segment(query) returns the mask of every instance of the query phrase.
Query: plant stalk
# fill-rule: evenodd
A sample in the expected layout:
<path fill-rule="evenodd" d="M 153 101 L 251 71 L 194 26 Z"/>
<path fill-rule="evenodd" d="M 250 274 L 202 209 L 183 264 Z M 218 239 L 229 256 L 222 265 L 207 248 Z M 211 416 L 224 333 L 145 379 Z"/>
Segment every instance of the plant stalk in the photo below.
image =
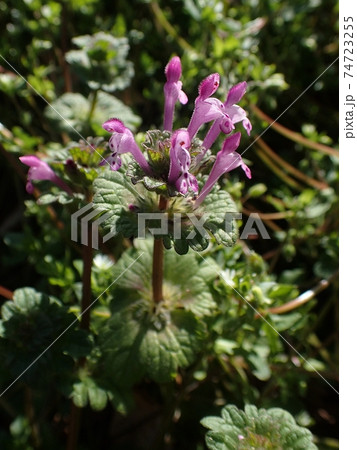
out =
<path fill-rule="evenodd" d="M 152 277 L 152 281 L 153 301 L 156 303 L 160 303 L 163 299 L 163 287 L 164 265 L 164 253 L 163 238 L 154 239 L 153 254 Z M 167 207 L 168 201 L 166 197 L 160 196 L 159 205 L 159 210 L 164 211 Z"/>
<path fill-rule="evenodd" d="M 304 146 L 321 152 L 338 158 L 339 154 L 338 151 L 328 146 L 311 140 L 305 137 L 299 133 L 293 131 L 281 125 L 275 120 L 272 119 L 256 106 L 251 104 L 250 107 L 257 116 L 261 119 L 269 123 L 272 128 L 280 134 L 295 142 L 299 143 Z"/>
<path fill-rule="evenodd" d="M 95 90 L 92 94 L 90 110 L 88 115 L 88 119 L 87 119 L 90 124 L 97 102 L 98 94 L 98 90 Z"/>
<path fill-rule="evenodd" d="M 87 233 L 88 239 L 88 245 L 83 247 L 83 264 L 82 287 L 81 316 L 81 320 L 80 324 L 81 328 L 85 330 L 89 330 L 90 320 L 90 308 L 89 308 L 91 300 L 91 275 L 93 255 L 92 240 L 92 227 L 91 223 L 88 223 Z"/>

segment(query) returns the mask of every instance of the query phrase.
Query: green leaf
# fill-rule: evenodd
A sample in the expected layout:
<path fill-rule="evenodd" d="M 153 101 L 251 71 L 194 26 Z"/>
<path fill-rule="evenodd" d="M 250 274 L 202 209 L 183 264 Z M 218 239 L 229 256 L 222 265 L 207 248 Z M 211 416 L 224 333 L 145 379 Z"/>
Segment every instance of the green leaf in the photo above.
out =
<path fill-rule="evenodd" d="M 140 323 L 139 318 L 133 317 L 132 309 L 129 304 L 126 302 L 121 305 L 119 312 L 112 314 L 101 334 L 99 344 L 102 350 L 103 356 L 103 361 L 105 372 L 110 376 L 115 372 L 115 386 L 121 386 L 132 385 L 144 375 L 145 370 L 141 365 L 138 358 L 140 347 L 144 332 Z"/>
<path fill-rule="evenodd" d="M 259 197 L 264 194 L 267 190 L 267 186 L 265 184 L 261 183 L 257 183 L 248 189 L 247 196 L 252 197 Z"/>
<path fill-rule="evenodd" d="M 106 121 L 109 117 L 118 115 L 118 111 L 120 111 L 120 119 L 130 128 L 134 130 L 140 123 L 140 118 L 133 113 L 130 108 L 125 105 L 117 98 L 105 92 L 98 92 L 96 99 L 92 98 L 86 98 L 82 95 L 78 93 L 65 93 L 52 103 L 52 107 L 47 106 L 45 110 L 45 115 L 58 132 L 64 132 L 74 139 L 82 138 L 90 135 L 93 131 L 98 135 L 106 135 L 105 131 L 102 129 L 101 124 Z M 92 112 L 92 101 L 94 108 Z"/>
<path fill-rule="evenodd" d="M 107 395 L 106 391 L 98 386 L 94 383 L 91 383 L 88 387 L 88 396 L 90 405 L 93 409 L 98 411 L 104 409 L 107 403 Z"/>
<path fill-rule="evenodd" d="M 122 101 L 112 95 L 105 92 L 98 92 L 94 111 L 91 120 L 91 125 L 96 135 L 109 136 L 102 128 L 102 124 L 111 117 L 119 117 L 127 127 L 134 132 L 141 123 L 141 119 L 138 115 L 134 114 L 130 107 L 126 106 Z"/>
<path fill-rule="evenodd" d="M 71 396 L 75 405 L 81 408 L 86 406 L 89 401 L 91 408 L 98 411 L 104 409 L 107 403 L 108 398 L 107 391 L 98 385 L 94 379 L 86 375 L 81 377 L 81 380 L 73 385 L 73 391 Z"/>
<path fill-rule="evenodd" d="M 171 250 L 164 253 L 164 275 L 163 292 L 164 298 L 158 305 L 152 301 L 152 240 L 136 240 L 136 247 L 125 251 L 118 263 L 112 267 L 114 277 L 118 278 L 118 287 L 113 293 L 114 299 L 110 305 L 112 314 L 100 338 L 100 345 L 103 355 L 103 364 L 108 373 L 116 372 L 116 381 L 119 386 L 131 385 L 146 375 L 158 382 L 168 381 L 174 377 L 178 369 L 186 367 L 194 361 L 195 356 L 203 346 L 206 333 L 205 324 L 199 317 L 210 314 L 217 308 L 209 289 L 208 283 L 216 277 L 217 267 L 210 259 L 206 261 L 198 260 L 193 252 L 181 257 Z"/>
<path fill-rule="evenodd" d="M 260 380 L 264 381 L 268 380 L 271 376 L 271 370 L 267 360 L 266 357 L 262 357 L 262 355 L 256 354 L 255 355 L 252 351 L 248 356 L 247 358 L 252 365 L 254 366 L 254 370 L 252 370 L 252 373 Z"/>
<path fill-rule="evenodd" d="M 86 406 L 88 402 L 88 394 L 87 387 L 83 382 L 79 382 L 74 384 L 72 394 L 71 394 L 73 402 L 77 407 L 82 408 Z"/>
<path fill-rule="evenodd" d="M 13 301 L 5 302 L 1 309 L 2 317 L 0 324 L 0 355 L 5 369 L 14 376 L 18 376 L 21 372 L 26 371 L 23 376 L 24 380 L 32 384 L 38 385 L 50 379 L 58 378 L 64 382 L 74 364 L 76 358 L 88 355 L 91 349 L 91 344 L 87 334 L 84 330 L 78 329 L 75 316 L 69 312 L 57 299 L 50 297 L 31 288 L 23 288 L 15 291 Z M 31 364 L 43 353 L 36 363 Z"/>
<path fill-rule="evenodd" d="M 128 86 L 134 74 L 133 64 L 126 59 L 129 51 L 128 39 L 124 37 L 119 38 L 103 32 L 99 32 L 92 35 L 88 35 L 78 36 L 72 39 L 74 44 L 81 48 L 80 50 L 72 50 L 66 53 L 66 59 L 69 64 L 72 65 L 77 75 L 87 82 L 90 88 L 94 90 L 101 89 L 110 92 L 117 90 L 122 90 Z"/>
<path fill-rule="evenodd" d="M 191 313 L 177 310 L 172 312 L 166 321 L 150 324 L 143 339 L 140 349 L 139 357 L 142 365 L 146 368 L 146 373 L 154 380 L 158 382 L 165 382 L 170 381 L 176 375 L 178 368 L 184 368 L 193 362 L 195 355 L 201 349 L 201 339 L 203 335 L 203 328 Z"/>
<path fill-rule="evenodd" d="M 165 248 L 171 248 L 171 240 L 176 252 L 182 255 L 186 254 L 190 246 L 195 251 L 203 251 L 208 247 L 211 233 L 219 244 L 223 244 L 227 246 L 233 246 L 237 239 L 238 233 L 235 215 L 237 211 L 236 205 L 228 193 L 217 186 L 207 197 L 201 208 L 193 212 L 193 203 L 190 197 L 179 196 L 169 203 L 166 213 L 168 218 L 168 231 L 159 237 L 164 238 Z M 105 222 L 104 226 L 121 233 L 128 237 L 138 237 L 138 214 L 145 213 L 159 213 L 158 205 L 159 201 L 158 191 L 163 191 L 165 195 L 173 194 L 164 182 L 144 176 L 136 164 L 130 164 L 126 175 L 121 172 L 106 172 L 95 180 L 94 185 L 95 196 L 93 202 L 103 211 L 110 212 L 110 216 Z M 146 220 L 144 229 L 160 228 L 161 222 L 159 218 Z M 177 216 L 181 218 L 179 237 L 176 238 Z M 129 176 L 134 184 L 141 183 L 134 187 L 129 180 Z"/>
<path fill-rule="evenodd" d="M 222 410 L 221 417 L 206 417 L 201 420 L 201 424 L 210 430 L 206 433 L 206 443 L 209 449 L 218 450 L 234 450 L 238 449 L 245 450 L 255 449 L 261 448 L 275 450 L 289 449 L 298 450 L 317 450 L 317 447 L 313 444 L 311 432 L 306 428 L 298 426 L 291 414 L 281 408 L 259 409 L 252 405 L 246 405 L 244 411 L 240 410 L 234 405 L 227 405 Z"/>
<path fill-rule="evenodd" d="M 100 342 L 103 354 L 103 363 L 107 373 L 115 373 L 118 386 L 132 385 L 146 375 L 158 382 L 168 382 L 176 375 L 178 369 L 186 367 L 193 362 L 196 354 L 201 349 L 204 336 L 204 326 L 189 311 L 152 311 L 149 302 L 141 300 L 135 302 L 121 300 L 103 332 Z"/>
<path fill-rule="evenodd" d="M 217 307 L 209 289 L 209 283 L 216 278 L 220 268 L 211 258 L 199 259 L 192 251 L 185 255 L 179 255 L 172 251 L 164 251 L 164 279 L 163 283 L 164 303 L 169 309 L 178 308 L 183 308 L 188 311 L 192 311 L 196 316 L 210 315 Z M 151 287 L 152 279 L 152 256 L 153 240 L 135 240 L 136 249 L 130 249 L 123 254 L 119 262 L 112 268 L 114 276 L 122 275 L 118 281 L 121 289 L 125 289 L 130 298 L 134 294 L 140 298 L 151 299 L 152 295 Z M 142 256 L 137 259 L 141 252 Z M 130 266 L 130 270 L 125 269 Z"/>
<path fill-rule="evenodd" d="M 207 196 L 202 205 L 202 208 L 206 216 L 206 220 L 204 224 L 204 228 L 211 232 L 215 238 L 218 244 L 222 244 L 226 246 L 233 246 L 238 238 L 238 230 L 235 218 L 230 219 L 228 213 L 237 213 L 237 207 L 235 203 L 228 193 L 225 190 L 221 189 L 216 185 L 212 192 Z"/>
<path fill-rule="evenodd" d="M 48 106 L 45 109 L 45 115 L 57 131 L 66 133 L 70 136 L 76 139 L 79 137 L 90 135 L 90 129 L 88 123 L 88 117 L 90 106 L 88 99 L 78 93 L 65 93 L 52 103 L 52 107 Z"/>
<path fill-rule="evenodd" d="M 128 237 L 137 235 L 137 215 L 129 211 L 129 204 L 138 204 L 140 196 L 122 171 L 112 171 L 106 170 L 103 174 L 96 179 L 93 184 L 94 192 L 93 202 L 97 209 L 109 213 L 108 217 L 103 224 L 104 228 L 109 228 L 117 233 L 122 233 Z"/>

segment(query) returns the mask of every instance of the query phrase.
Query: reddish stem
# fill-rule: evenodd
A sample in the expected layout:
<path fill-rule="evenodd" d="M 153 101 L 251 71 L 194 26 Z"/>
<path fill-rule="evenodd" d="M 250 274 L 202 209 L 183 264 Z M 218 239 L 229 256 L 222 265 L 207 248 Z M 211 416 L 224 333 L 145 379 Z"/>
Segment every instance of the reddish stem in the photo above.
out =
<path fill-rule="evenodd" d="M 160 303 L 163 299 L 163 286 L 164 264 L 164 252 L 163 239 L 159 238 L 154 240 L 153 253 L 152 278 L 153 301 L 156 303 Z M 160 196 L 159 205 L 159 210 L 163 211 L 167 208 L 168 200 L 166 197 Z"/>

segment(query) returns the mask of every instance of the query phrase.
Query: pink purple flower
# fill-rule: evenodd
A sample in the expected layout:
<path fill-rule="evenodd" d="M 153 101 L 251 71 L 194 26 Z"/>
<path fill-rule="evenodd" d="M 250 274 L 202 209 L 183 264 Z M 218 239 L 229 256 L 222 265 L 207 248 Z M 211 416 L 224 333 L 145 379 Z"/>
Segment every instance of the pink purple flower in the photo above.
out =
<path fill-rule="evenodd" d="M 240 142 L 241 134 L 238 132 L 225 139 L 222 149 L 217 153 L 216 160 L 209 175 L 207 180 L 195 202 L 195 207 L 199 206 L 204 200 L 215 184 L 222 175 L 238 167 L 242 167 L 247 177 L 251 179 L 251 173 L 249 168 L 243 161 L 241 155 L 236 152 Z"/>
<path fill-rule="evenodd" d="M 187 103 L 188 99 L 182 88 L 181 76 L 182 70 L 180 58 L 176 56 L 170 60 L 165 69 L 166 82 L 164 86 L 165 99 L 163 133 L 159 139 L 160 132 L 153 131 L 151 138 L 149 130 L 149 145 L 145 142 L 144 148 L 149 152 L 150 164 L 136 143 L 132 132 L 118 119 L 113 118 L 103 123 L 103 128 L 112 134 L 108 144 L 112 153 L 101 165 L 109 163 L 112 170 L 118 170 L 121 166 L 121 160 L 120 155 L 126 152 L 130 152 L 146 174 L 160 180 L 166 182 L 182 195 L 198 192 L 198 185 L 196 177 L 190 172 L 192 159 L 196 172 L 207 150 L 212 146 L 221 132 L 227 135 L 233 131 L 236 123 L 241 122 L 249 136 L 251 129 L 251 124 L 244 109 L 237 105 L 247 90 L 247 82 L 242 82 L 230 88 L 225 103 L 211 96 L 219 89 L 220 77 L 218 73 L 210 74 L 200 83 L 193 113 L 187 128 L 173 131 L 173 122 L 175 105 L 178 100 L 183 104 Z M 244 163 L 240 155 L 235 151 L 239 145 L 241 134 L 237 132 L 226 139 L 221 150 L 217 155 L 216 159 L 206 183 L 196 201 L 196 207 L 203 201 L 221 175 L 239 166 L 245 171 L 246 175 L 250 178 L 250 170 Z M 213 122 L 201 145 L 193 141 L 201 126 L 209 122 Z M 163 167 L 168 167 L 168 172 L 163 173 Z M 191 154 L 193 147 L 195 158 Z"/>
<path fill-rule="evenodd" d="M 27 156 L 18 157 L 22 163 L 30 167 L 29 171 L 28 171 L 26 188 L 27 192 L 31 194 L 33 193 L 34 187 L 31 181 L 38 180 L 48 180 L 52 182 L 68 193 L 68 194 L 72 195 L 72 191 L 66 183 L 59 177 L 55 173 L 48 164 L 40 159 L 34 155 L 27 155 Z"/>
<path fill-rule="evenodd" d="M 184 195 L 190 190 L 194 192 L 198 192 L 198 185 L 195 176 L 188 172 L 191 164 L 191 156 L 189 150 L 191 143 L 187 130 L 177 130 L 173 135 L 171 139 L 170 160 L 170 166 L 168 178 L 168 182 L 176 187 L 177 191 Z"/>
<path fill-rule="evenodd" d="M 165 73 L 167 81 L 164 87 L 165 102 L 164 111 L 164 123 L 163 128 L 168 131 L 172 131 L 175 103 L 179 100 L 181 104 L 186 104 L 188 101 L 187 95 L 183 92 L 182 87 L 182 82 L 179 80 L 181 76 L 182 71 L 180 58 L 176 56 L 171 59 L 167 65 L 165 69 Z"/>
<path fill-rule="evenodd" d="M 109 164 L 112 171 L 118 170 L 121 166 L 121 161 L 120 154 L 130 152 L 146 174 L 150 175 L 152 172 L 149 164 L 145 158 L 139 147 L 136 143 L 132 132 L 118 119 L 112 118 L 107 121 L 102 125 L 104 129 L 112 134 L 112 135 L 109 141 L 109 147 L 112 152 L 111 156 L 101 162 L 100 165 Z"/>
<path fill-rule="evenodd" d="M 247 87 L 247 82 L 241 82 L 230 89 L 228 93 L 227 98 L 223 105 L 222 111 L 223 115 L 217 119 L 215 121 L 206 136 L 203 142 L 203 146 L 207 149 L 211 147 L 217 138 L 221 130 L 224 134 L 229 134 L 234 128 L 235 123 L 242 121 L 244 127 L 249 135 L 251 130 L 251 125 L 249 120 L 246 116 L 245 110 L 236 104 L 242 99 Z"/>
<path fill-rule="evenodd" d="M 191 140 L 197 133 L 200 127 L 205 123 L 207 123 L 222 117 L 224 105 L 217 99 L 209 97 L 215 93 L 219 86 L 220 78 L 218 73 L 214 73 L 205 78 L 201 83 L 198 90 L 199 94 L 195 101 L 195 107 L 189 124 L 187 130 Z"/>

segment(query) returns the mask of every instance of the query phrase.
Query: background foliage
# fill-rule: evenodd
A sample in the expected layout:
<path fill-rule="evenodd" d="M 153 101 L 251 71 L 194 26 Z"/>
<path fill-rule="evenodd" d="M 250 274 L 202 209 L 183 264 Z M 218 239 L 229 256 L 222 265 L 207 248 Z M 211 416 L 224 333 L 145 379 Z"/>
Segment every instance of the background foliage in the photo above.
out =
<path fill-rule="evenodd" d="M 213 242 L 203 256 L 167 254 L 166 284 L 173 287 L 171 302 L 182 309 L 156 323 L 148 319 L 146 302 L 132 294 L 138 276 L 144 293 L 150 278 L 150 258 L 101 295 L 139 251 L 127 237 L 113 240 L 94 255 L 92 274 L 92 299 L 100 297 L 92 309 L 90 331 L 81 330 L 77 322 L 19 381 L 0 397 L 0 442 L 3 449 L 64 448 L 71 432 L 71 402 L 82 409 L 78 448 L 131 448 L 204 449 L 206 431 L 199 422 L 206 416 L 220 416 L 222 407 L 232 403 L 241 409 L 250 404 L 262 408 L 285 408 L 300 426 L 309 426 L 318 448 L 337 448 L 337 395 L 331 387 L 337 388 L 337 179 L 337 65 L 332 65 L 291 108 L 290 104 L 337 58 L 337 3 L 333 0 L 256 1 L 178 0 L 170 2 L 124 1 L 11 1 L 0 1 L 2 39 L 0 46 L 0 111 L 1 263 L 0 384 L 2 392 L 76 317 L 80 310 L 83 268 L 82 247 L 70 240 L 70 214 L 92 198 L 98 158 L 81 138 L 107 136 L 100 124 L 111 116 L 120 117 L 134 132 L 162 126 L 164 66 L 173 54 L 182 57 L 184 87 L 191 103 L 176 113 L 177 125 L 185 126 L 200 80 L 215 70 L 221 74 L 221 98 L 232 84 L 246 79 L 249 88 L 242 105 L 249 113 L 254 135 L 243 139 L 240 148 L 253 172 L 252 182 L 241 182 L 235 173 L 221 181 L 243 215 L 241 230 L 250 212 L 259 212 L 272 238 L 240 240 L 230 249 Z M 77 189 L 72 203 L 46 182 L 37 185 L 34 198 L 25 194 L 25 168 L 18 162 L 19 155 L 35 153 L 44 158 Z M 311 288 L 313 292 L 306 301 L 289 303 Z M 70 155 L 76 163 L 76 173 L 65 163 Z M 281 333 L 281 337 L 254 311 L 258 311 Z M 103 153 L 104 141 L 88 139 Z M 214 430 L 219 426 L 210 419 L 202 424 Z M 157 340 L 166 351 L 155 355 Z M 286 110 L 283 116 L 267 130 L 268 124 Z M 181 296 L 193 286 L 192 295 Z M 316 374 L 314 367 L 329 384 Z"/>

